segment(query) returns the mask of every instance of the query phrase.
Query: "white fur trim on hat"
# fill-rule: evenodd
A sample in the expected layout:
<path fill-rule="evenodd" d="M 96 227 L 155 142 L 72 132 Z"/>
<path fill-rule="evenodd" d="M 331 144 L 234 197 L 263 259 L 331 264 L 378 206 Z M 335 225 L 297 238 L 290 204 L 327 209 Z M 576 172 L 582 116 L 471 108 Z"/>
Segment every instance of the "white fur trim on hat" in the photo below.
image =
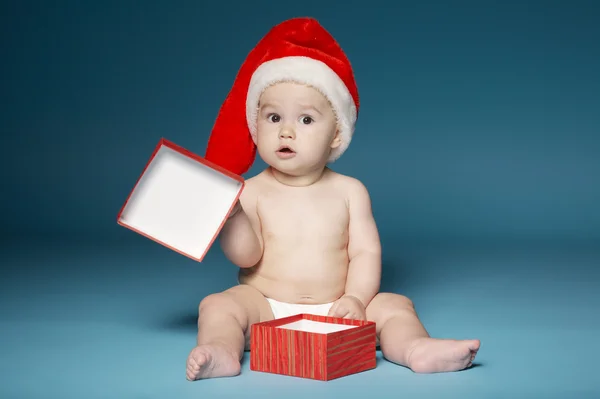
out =
<path fill-rule="evenodd" d="M 357 117 L 357 109 L 351 94 L 342 80 L 329 66 L 318 60 L 301 56 L 290 56 L 265 62 L 258 67 L 252 76 L 247 94 L 246 107 L 246 116 L 249 129 L 253 139 L 256 144 L 258 104 L 259 99 L 264 90 L 274 83 L 285 81 L 292 81 L 309 85 L 320 91 L 330 102 L 337 116 L 340 133 L 341 143 L 338 147 L 333 149 L 328 161 L 332 162 L 339 158 L 348 147 L 352 138 Z"/>

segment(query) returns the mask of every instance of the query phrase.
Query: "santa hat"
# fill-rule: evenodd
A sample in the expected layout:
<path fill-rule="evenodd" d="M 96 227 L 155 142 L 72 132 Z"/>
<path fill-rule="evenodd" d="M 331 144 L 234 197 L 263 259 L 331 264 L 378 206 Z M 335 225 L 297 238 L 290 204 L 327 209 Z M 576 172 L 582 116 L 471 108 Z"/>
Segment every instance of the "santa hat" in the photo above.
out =
<path fill-rule="evenodd" d="M 241 175 L 248 171 L 255 160 L 258 102 L 262 92 L 272 84 L 283 81 L 291 81 L 307 84 L 319 90 L 330 102 L 338 119 L 341 144 L 333 150 L 328 161 L 332 162 L 339 158 L 348 147 L 353 135 L 359 107 L 359 97 L 353 72 L 349 61 L 336 40 L 313 18 L 295 18 L 283 22 L 271 29 L 251 51 L 238 72 L 232 88 L 220 109 L 209 139 L 205 158 L 236 174 Z"/>

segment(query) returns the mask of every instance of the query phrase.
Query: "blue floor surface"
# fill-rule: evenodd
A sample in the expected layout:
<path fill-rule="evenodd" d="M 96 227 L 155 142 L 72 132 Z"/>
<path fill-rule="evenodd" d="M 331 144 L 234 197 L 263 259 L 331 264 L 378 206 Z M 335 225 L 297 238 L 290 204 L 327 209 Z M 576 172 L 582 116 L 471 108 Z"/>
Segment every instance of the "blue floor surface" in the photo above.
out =
<path fill-rule="evenodd" d="M 482 344 L 476 367 L 462 372 L 422 375 L 380 359 L 377 369 L 327 382 L 250 372 L 247 357 L 239 377 L 190 382 L 185 379 L 185 360 L 195 341 L 197 304 L 203 296 L 235 284 L 235 269 L 214 249 L 201 265 L 146 240 L 125 234 L 125 241 L 89 244 L 40 241 L 3 245 L 1 256 L 3 266 L 0 282 L 0 332 L 3 344 L 0 357 L 0 398 L 77 398 L 81 399 L 112 398 L 160 399 L 241 397 L 248 398 L 280 397 L 317 399 L 334 397 L 391 398 L 600 398 L 600 385 L 597 366 L 600 352 L 600 248 L 528 247 L 527 243 L 516 247 L 476 248 L 424 245 L 390 249 L 384 264 L 384 289 L 405 294 L 413 300 L 424 323 L 432 336 L 450 338 L 481 338 Z"/>

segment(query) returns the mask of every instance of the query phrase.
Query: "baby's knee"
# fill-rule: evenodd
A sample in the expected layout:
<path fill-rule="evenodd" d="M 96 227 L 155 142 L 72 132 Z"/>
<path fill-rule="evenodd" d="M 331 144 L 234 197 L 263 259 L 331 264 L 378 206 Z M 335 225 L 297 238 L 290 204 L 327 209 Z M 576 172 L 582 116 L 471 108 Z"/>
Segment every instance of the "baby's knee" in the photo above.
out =
<path fill-rule="evenodd" d="M 405 296 L 399 294 L 389 293 L 380 293 L 377 297 L 378 302 L 380 307 L 388 311 L 391 311 L 405 309 L 414 309 L 414 305 L 411 299 Z"/>
<path fill-rule="evenodd" d="M 222 292 L 209 295 L 202 300 L 199 305 L 199 323 L 203 322 L 211 324 L 217 322 L 221 323 L 226 321 L 229 322 L 236 323 L 243 328 L 247 328 L 249 318 L 245 308 L 234 295 L 227 292 Z"/>
<path fill-rule="evenodd" d="M 204 314 L 209 313 L 226 313 L 237 312 L 238 305 L 235 300 L 225 293 L 214 293 L 216 294 L 211 294 L 202 299 L 199 305 L 199 312 Z"/>

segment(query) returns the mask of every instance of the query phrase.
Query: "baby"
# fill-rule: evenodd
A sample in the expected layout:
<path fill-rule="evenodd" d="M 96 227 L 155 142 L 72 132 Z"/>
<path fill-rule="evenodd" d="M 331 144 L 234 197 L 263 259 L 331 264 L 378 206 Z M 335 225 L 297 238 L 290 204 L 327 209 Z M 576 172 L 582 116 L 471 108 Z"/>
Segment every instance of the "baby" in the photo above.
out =
<path fill-rule="evenodd" d="M 309 313 L 375 321 L 382 355 L 388 360 L 419 373 L 447 372 L 465 369 L 471 365 L 480 346 L 479 340 L 449 340 L 431 338 L 420 321 L 410 300 L 398 294 L 379 292 L 381 272 L 381 246 L 368 192 L 360 181 L 333 171 L 326 165 L 338 158 L 348 146 L 356 121 L 358 98 L 349 63 L 331 36 L 313 19 L 298 18 L 279 24 L 260 42 L 238 74 L 236 90 L 232 90 L 215 125 L 206 157 L 241 175 L 251 165 L 255 148 L 268 167 L 255 177 L 248 179 L 238 202 L 220 233 L 221 247 L 228 259 L 239 267 L 239 285 L 204 298 L 199 307 L 197 346 L 190 353 L 187 362 L 187 378 L 191 380 L 238 375 L 244 350 L 248 348 L 250 325 L 299 313 Z M 244 117 L 245 130 L 248 140 L 237 138 L 239 113 Z"/>

